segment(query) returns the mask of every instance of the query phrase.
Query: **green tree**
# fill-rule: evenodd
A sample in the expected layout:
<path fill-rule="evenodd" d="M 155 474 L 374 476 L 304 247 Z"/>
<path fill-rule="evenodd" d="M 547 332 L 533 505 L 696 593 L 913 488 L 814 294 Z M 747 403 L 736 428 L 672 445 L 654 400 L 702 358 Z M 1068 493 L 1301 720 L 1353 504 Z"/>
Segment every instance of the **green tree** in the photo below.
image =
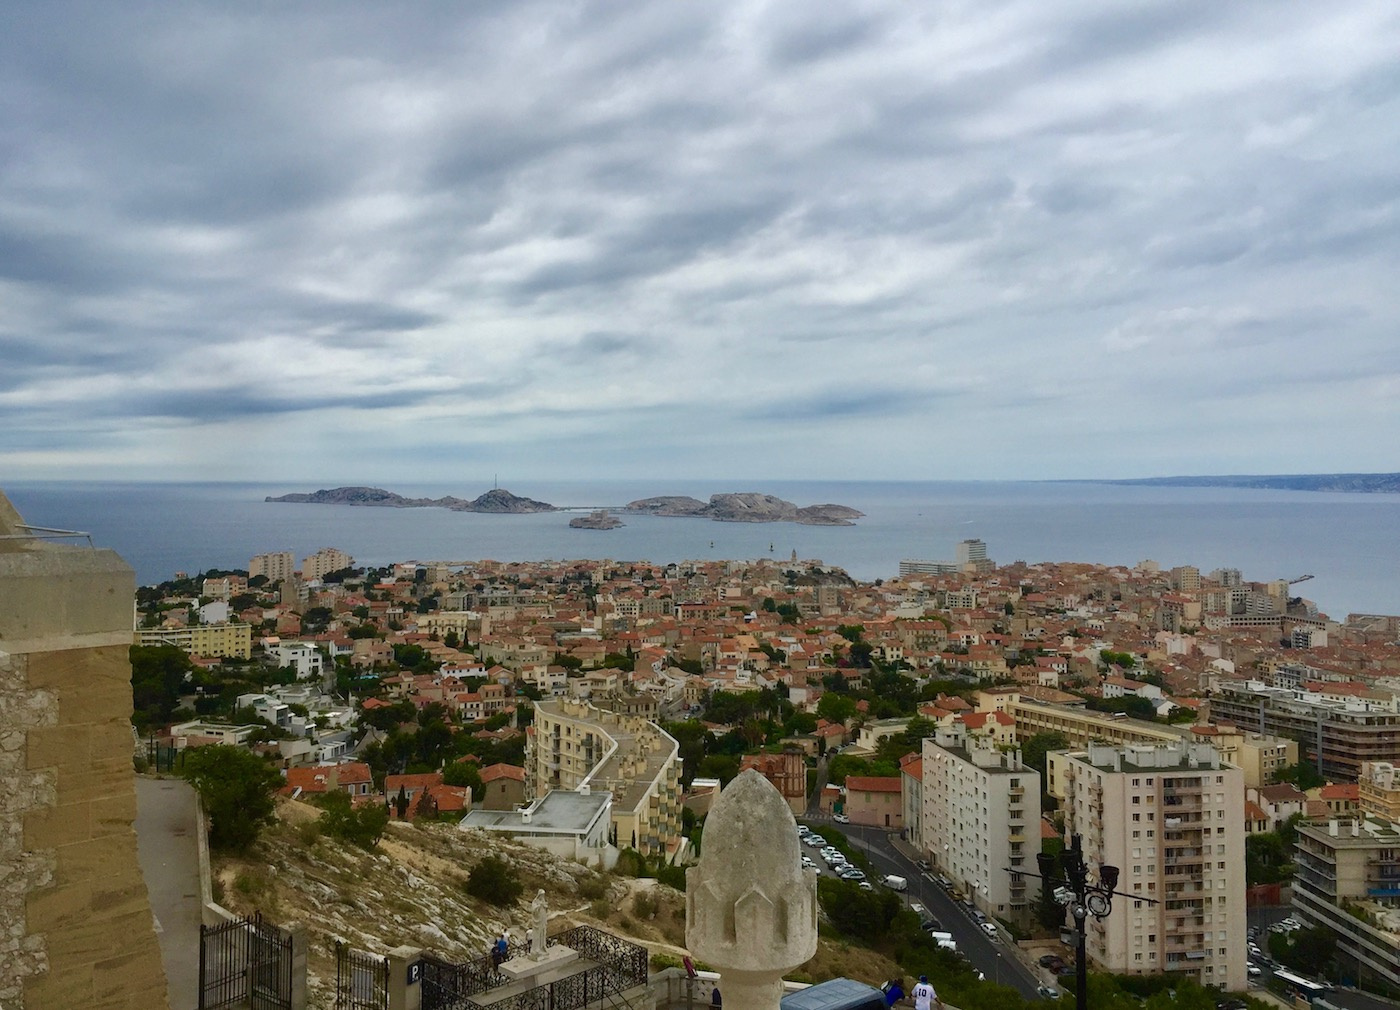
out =
<path fill-rule="evenodd" d="M 477 764 L 469 760 L 460 760 L 448 764 L 443 770 L 442 776 L 444 784 L 459 787 L 467 787 L 471 789 L 472 800 L 474 805 L 480 803 L 484 795 L 484 784 Z"/>
<path fill-rule="evenodd" d="M 236 852 L 246 851 L 256 840 L 263 826 L 272 821 L 275 807 L 274 793 L 283 783 L 282 777 L 271 764 L 243 748 L 224 745 L 213 745 L 186 750 L 182 773 L 198 793 L 210 820 L 209 841 L 212 846 Z"/>
<path fill-rule="evenodd" d="M 323 811 L 318 822 L 325 834 L 342 839 L 367 850 L 375 848 L 389 821 L 388 808 L 377 801 L 356 806 L 347 792 L 339 788 L 326 793 L 319 801 Z"/>
<path fill-rule="evenodd" d="M 499 857 L 487 856 L 482 859 L 471 872 L 465 887 L 468 894 L 492 904 L 503 907 L 513 904 L 523 892 L 524 885 L 512 867 Z"/>
<path fill-rule="evenodd" d="M 834 692 L 828 692 L 823 694 L 818 702 L 816 713 L 818 717 L 833 723 L 845 723 L 854 716 L 857 710 L 855 701 L 849 696 Z"/>
<path fill-rule="evenodd" d="M 143 731 L 168 722 L 178 704 L 178 698 L 187 678 L 194 672 L 195 666 L 182 650 L 172 645 L 132 646 L 129 650 L 133 703 L 132 721 Z"/>
<path fill-rule="evenodd" d="M 1050 752 L 1068 749 L 1069 741 L 1063 734 L 1056 732 L 1041 732 L 1032 735 L 1021 745 L 1022 759 L 1027 766 L 1035 769 L 1041 777 L 1042 785 L 1047 781 L 1047 756 Z"/>
<path fill-rule="evenodd" d="M 1291 783 L 1304 792 L 1325 785 L 1326 781 L 1313 764 L 1306 762 L 1300 762 L 1279 770 L 1275 776 L 1275 782 L 1280 783 Z"/>

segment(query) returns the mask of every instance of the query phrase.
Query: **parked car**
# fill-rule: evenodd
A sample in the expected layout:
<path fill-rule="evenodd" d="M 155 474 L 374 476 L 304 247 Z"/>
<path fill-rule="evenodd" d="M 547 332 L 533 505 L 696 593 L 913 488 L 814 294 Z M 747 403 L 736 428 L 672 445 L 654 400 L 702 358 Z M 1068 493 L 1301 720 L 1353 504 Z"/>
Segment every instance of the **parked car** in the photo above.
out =
<path fill-rule="evenodd" d="M 874 891 L 874 885 L 869 882 L 870 881 L 858 881 L 857 886 L 861 889 L 867 891 Z"/>
<path fill-rule="evenodd" d="M 994 940 L 999 938 L 999 930 L 995 923 L 987 922 L 981 922 L 980 927 L 989 938 Z"/>
<path fill-rule="evenodd" d="M 849 817 L 843 813 L 835 813 L 832 818 L 838 823 L 845 824 L 849 823 Z"/>
<path fill-rule="evenodd" d="M 1259 977 L 1263 975 L 1263 969 L 1253 963 L 1247 965 L 1247 975 L 1252 978 Z"/>
<path fill-rule="evenodd" d="M 917 867 L 922 871 L 929 872 L 931 869 L 931 864 L 926 860 L 921 859 L 916 862 Z"/>
<path fill-rule="evenodd" d="M 1048 954 L 1038 958 L 1038 964 L 1042 967 L 1052 970 L 1066 963 L 1064 959 L 1058 955 L 1054 954 Z"/>
<path fill-rule="evenodd" d="M 849 867 L 840 871 L 838 875 L 842 880 L 861 881 L 866 879 L 864 872 L 855 867 Z"/>
<path fill-rule="evenodd" d="M 922 918 L 927 916 L 927 909 L 921 902 L 915 901 L 911 901 L 909 907 L 913 911 Z"/>
<path fill-rule="evenodd" d="M 1037 988 L 1037 994 L 1044 999 L 1053 1000 L 1058 1000 L 1060 997 L 1060 991 L 1054 987 L 1042 985 Z"/>

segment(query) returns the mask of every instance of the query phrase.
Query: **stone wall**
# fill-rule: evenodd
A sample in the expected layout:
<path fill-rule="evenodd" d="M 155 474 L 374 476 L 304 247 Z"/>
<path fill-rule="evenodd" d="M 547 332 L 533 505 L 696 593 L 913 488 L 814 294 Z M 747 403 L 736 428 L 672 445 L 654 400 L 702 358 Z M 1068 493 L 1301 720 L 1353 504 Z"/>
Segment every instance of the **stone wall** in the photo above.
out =
<path fill-rule="evenodd" d="M 137 859 L 129 661 L 134 589 L 132 570 L 111 551 L 14 539 L 0 541 L 0 783 L 0 924 L 0 1006 L 142 1008 L 167 1006 L 166 985 L 145 884 Z M 9 504 L 0 494 L 0 534 L 23 533 Z"/>

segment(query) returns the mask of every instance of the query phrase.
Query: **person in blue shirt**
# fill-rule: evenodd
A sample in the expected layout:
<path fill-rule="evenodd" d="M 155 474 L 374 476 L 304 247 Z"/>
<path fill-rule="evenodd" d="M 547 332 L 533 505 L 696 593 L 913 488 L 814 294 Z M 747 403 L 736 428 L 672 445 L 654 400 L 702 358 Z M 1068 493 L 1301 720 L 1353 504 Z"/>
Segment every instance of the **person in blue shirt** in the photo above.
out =
<path fill-rule="evenodd" d="M 902 985 L 902 979 L 897 978 L 887 982 L 884 988 L 885 1001 L 887 1007 L 893 1007 L 897 1003 L 905 998 L 905 992 Z"/>

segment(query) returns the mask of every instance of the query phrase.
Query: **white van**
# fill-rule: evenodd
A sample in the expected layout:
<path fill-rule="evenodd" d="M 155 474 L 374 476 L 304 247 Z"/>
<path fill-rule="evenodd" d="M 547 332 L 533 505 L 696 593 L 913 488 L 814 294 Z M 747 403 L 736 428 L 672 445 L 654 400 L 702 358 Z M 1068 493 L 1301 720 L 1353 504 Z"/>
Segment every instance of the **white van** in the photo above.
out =
<path fill-rule="evenodd" d="M 908 883 L 905 877 L 894 875 L 887 875 L 880 881 L 884 886 L 896 891 L 903 891 L 907 890 Z"/>

